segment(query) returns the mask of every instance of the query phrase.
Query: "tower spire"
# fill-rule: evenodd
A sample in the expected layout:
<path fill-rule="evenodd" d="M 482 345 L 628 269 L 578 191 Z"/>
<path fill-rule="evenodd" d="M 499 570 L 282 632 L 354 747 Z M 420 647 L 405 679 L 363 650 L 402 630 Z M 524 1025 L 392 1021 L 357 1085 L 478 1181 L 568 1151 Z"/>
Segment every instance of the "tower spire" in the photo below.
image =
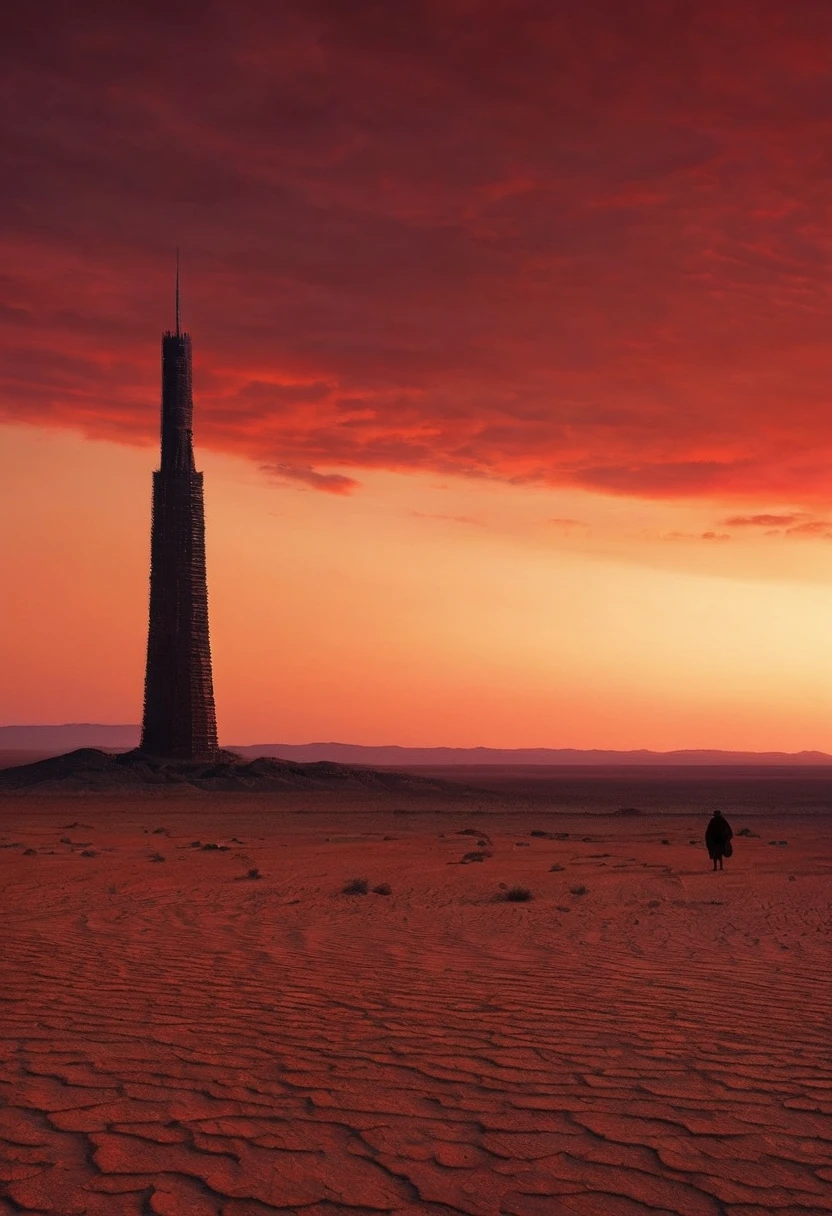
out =
<path fill-rule="evenodd" d="M 177 245 L 176 252 L 175 298 L 175 313 L 176 337 L 180 337 L 180 252 Z"/>
<path fill-rule="evenodd" d="M 177 248 L 175 286 L 175 334 L 169 330 L 162 335 L 161 456 L 159 469 L 154 472 L 151 540 L 150 603 L 144 709 L 141 748 L 150 755 L 201 762 L 217 758 L 217 735 L 208 620 L 203 475 L 195 469 L 193 446 L 192 354 L 190 334 L 181 331 L 179 252 Z"/>

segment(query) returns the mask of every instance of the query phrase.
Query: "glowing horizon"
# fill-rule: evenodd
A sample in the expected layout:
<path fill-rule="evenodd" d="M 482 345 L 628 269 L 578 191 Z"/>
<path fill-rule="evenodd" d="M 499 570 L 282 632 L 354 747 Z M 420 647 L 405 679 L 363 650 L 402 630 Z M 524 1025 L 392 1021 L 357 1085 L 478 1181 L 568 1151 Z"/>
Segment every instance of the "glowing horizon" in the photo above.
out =
<path fill-rule="evenodd" d="M 832 660 L 824 651 L 832 589 L 832 563 L 824 562 L 828 541 L 759 536 L 757 527 L 737 528 L 733 542 L 698 540 L 714 510 L 682 503 L 660 512 L 662 531 L 646 506 L 600 496 L 446 481 L 441 487 L 420 475 L 371 474 L 363 494 L 346 498 L 280 486 L 239 458 L 197 453 L 206 474 L 209 588 L 220 735 L 225 742 L 304 742 L 314 738 L 417 746 L 718 747 L 739 750 L 825 750 L 832 697 Z M 146 626 L 150 471 L 154 452 L 25 428 L 5 428 L 3 450 L 14 462 L 3 469 L 4 498 L 13 499 L 35 470 L 50 467 L 53 495 L 39 495 L 39 513 L 8 555 L 14 575 L 1 660 L 9 677 L 3 716 L 6 721 L 136 721 L 140 708 Z M 84 536 L 83 556 L 68 540 L 71 528 Z M 782 628 L 799 613 L 804 617 L 801 634 Z M 38 604 L 42 629 L 31 630 L 32 604 Z"/>

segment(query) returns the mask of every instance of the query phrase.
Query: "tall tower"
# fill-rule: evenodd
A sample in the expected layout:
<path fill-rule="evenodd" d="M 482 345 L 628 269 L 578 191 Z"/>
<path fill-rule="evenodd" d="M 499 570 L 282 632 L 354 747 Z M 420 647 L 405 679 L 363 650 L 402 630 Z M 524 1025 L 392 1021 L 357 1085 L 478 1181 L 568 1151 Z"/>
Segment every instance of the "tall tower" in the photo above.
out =
<path fill-rule="evenodd" d="M 218 747 L 209 634 L 206 573 L 203 474 L 195 470 L 192 431 L 192 360 L 190 335 L 180 331 L 180 291 L 179 258 L 177 250 L 175 332 L 165 332 L 162 341 L 161 462 L 153 477 L 149 626 L 141 750 L 160 757 L 189 760 L 211 760 L 217 756 Z"/>

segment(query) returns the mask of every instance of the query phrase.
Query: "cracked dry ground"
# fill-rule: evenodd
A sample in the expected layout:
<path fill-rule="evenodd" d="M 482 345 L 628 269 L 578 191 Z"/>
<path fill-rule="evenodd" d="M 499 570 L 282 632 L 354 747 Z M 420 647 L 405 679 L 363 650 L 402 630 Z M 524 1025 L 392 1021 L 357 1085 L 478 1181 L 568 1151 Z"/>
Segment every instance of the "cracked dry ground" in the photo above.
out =
<path fill-rule="evenodd" d="M 286 800 L 219 799 L 193 801 L 5 800 L 0 828 L 4 936 L 0 980 L 0 1212 L 257 1216 L 262 1213 L 541 1216 L 553 1213 L 766 1216 L 832 1212 L 828 881 L 832 860 L 828 823 L 796 818 L 741 841 L 725 874 L 713 875 L 700 846 L 701 822 L 423 813 L 406 815 L 355 807 L 347 814 L 291 813 Z M 492 856 L 477 864 L 458 864 L 475 842 L 458 832 L 471 824 L 488 832 Z M 339 889 L 354 875 L 392 884 L 392 895 L 344 896 Z M 535 892 L 526 905 L 493 901 L 500 882 L 522 882 Z M 534 827 L 571 833 L 565 841 L 529 837 Z M 196 837 L 230 847 L 211 851 L 190 847 Z M 768 845 L 770 835 L 788 836 L 788 847 Z M 263 879 L 240 879 L 255 864 Z"/>

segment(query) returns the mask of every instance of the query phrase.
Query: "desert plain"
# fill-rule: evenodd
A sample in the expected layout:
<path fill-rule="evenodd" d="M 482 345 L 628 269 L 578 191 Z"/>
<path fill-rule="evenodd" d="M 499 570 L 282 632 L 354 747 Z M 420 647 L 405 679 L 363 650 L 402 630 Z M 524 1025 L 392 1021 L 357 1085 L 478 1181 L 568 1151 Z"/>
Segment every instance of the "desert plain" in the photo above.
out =
<path fill-rule="evenodd" d="M 462 798 L 382 792 L 8 797 L 0 799 L 0 1213 L 56 1213 L 60 1216 L 262 1216 L 274 1212 L 322 1216 L 388 1213 L 398 1216 L 636 1216 L 801 1216 L 832 1211 L 832 996 L 829 901 L 832 869 L 832 781 L 780 781 L 771 773 L 746 781 L 617 778 L 514 782 L 504 773 Z M 734 856 L 714 874 L 701 839 L 712 805 L 720 805 L 735 828 Z M 532 893 L 526 902 L 505 899 L 514 885 Z M 366 880 L 367 894 L 343 892 L 352 879 Z"/>

